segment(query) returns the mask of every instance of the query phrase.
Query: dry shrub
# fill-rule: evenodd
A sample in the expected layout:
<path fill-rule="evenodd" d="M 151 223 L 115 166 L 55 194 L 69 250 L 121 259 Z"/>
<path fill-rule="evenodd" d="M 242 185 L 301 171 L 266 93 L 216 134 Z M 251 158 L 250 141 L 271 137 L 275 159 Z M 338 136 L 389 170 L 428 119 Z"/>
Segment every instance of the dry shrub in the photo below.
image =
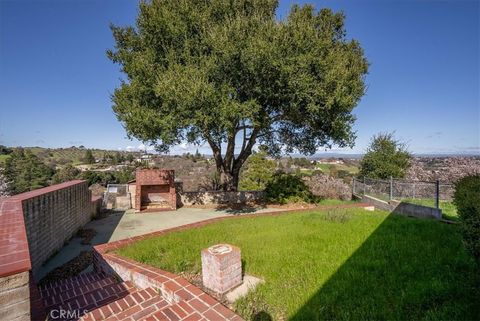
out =
<path fill-rule="evenodd" d="M 323 199 L 332 199 L 351 200 L 352 194 L 351 187 L 347 184 L 341 179 L 337 179 L 332 177 L 321 174 L 317 174 L 309 177 L 304 177 L 305 184 L 307 185 L 310 191 L 313 195 Z"/>

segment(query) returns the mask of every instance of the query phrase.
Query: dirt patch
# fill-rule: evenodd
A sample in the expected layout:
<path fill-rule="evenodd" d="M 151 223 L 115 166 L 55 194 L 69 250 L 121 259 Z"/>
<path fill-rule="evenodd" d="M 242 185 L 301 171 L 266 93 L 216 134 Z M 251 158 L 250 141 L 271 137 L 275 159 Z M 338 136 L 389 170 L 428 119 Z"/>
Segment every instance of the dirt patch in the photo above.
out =
<path fill-rule="evenodd" d="M 303 203 L 276 204 L 256 203 L 248 202 L 250 203 L 226 204 L 214 204 L 198 205 L 194 205 L 182 206 L 188 208 L 213 209 L 217 210 L 234 211 L 240 211 L 246 209 L 244 208 L 249 208 L 253 210 L 268 209 L 268 208 L 277 209 L 289 210 L 300 209 L 305 209 L 314 208 L 318 206 L 317 204 Z"/>
<path fill-rule="evenodd" d="M 93 251 L 82 251 L 78 256 L 67 262 L 61 266 L 56 268 L 50 272 L 43 278 L 39 282 L 40 285 L 46 284 L 51 282 L 69 278 L 77 275 L 86 268 L 93 263 Z"/>
<path fill-rule="evenodd" d="M 83 238 L 82 239 L 81 244 L 86 245 L 90 245 L 93 238 L 97 233 L 96 232 L 94 229 L 80 229 L 77 233 L 77 237 Z"/>
<path fill-rule="evenodd" d="M 289 203 L 287 204 L 270 204 L 266 207 L 269 208 L 276 209 L 289 210 L 302 209 L 306 209 L 315 208 L 319 206 L 317 204 L 307 203 Z"/>

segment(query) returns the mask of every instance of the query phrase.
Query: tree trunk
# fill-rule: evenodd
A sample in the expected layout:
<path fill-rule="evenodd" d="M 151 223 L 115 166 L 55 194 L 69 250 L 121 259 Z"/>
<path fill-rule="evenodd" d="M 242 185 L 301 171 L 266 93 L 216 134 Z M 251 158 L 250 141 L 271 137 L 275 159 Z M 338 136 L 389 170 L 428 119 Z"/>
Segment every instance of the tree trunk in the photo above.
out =
<path fill-rule="evenodd" d="M 227 171 L 222 168 L 219 173 L 221 182 L 222 190 L 227 191 L 237 191 L 238 189 L 239 177 L 239 173 L 235 171 Z"/>
<path fill-rule="evenodd" d="M 234 154 L 235 138 L 235 133 L 229 137 L 229 143 L 226 152 L 225 157 L 222 157 L 220 143 L 216 144 L 212 140 L 209 135 L 206 135 L 208 143 L 212 149 L 216 167 L 216 171 L 220 178 L 220 184 L 223 191 L 237 191 L 238 189 L 240 170 L 248 157 L 252 154 L 252 148 L 255 143 L 259 129 L 255 128 L 248 139 L 244 137 L 243 145 L 239 155 L 236 159 Z"/>

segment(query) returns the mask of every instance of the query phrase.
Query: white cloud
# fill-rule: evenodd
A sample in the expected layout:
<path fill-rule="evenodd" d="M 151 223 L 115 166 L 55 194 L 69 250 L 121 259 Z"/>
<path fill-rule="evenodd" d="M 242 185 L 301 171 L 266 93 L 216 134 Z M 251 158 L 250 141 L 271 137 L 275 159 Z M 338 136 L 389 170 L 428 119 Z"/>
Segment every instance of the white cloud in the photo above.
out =
<path fill-rule="evenodd" d="M 136 148 L 139 150 L 146 151 L 144 150 L 149 151 L 154 151 L 155 149 L 154 147 L 150 145 L 146 145 L 142 143 L 143 144 L 141 144 Z"/>

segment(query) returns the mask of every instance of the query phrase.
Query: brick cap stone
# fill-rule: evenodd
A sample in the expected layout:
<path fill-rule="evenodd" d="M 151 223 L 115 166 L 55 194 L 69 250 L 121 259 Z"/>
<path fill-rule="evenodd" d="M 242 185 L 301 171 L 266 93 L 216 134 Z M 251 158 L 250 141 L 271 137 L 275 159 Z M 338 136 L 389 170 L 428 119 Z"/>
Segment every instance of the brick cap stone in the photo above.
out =
<path fill-rule="evenodd" d="M 224 243 L 214 245 L 202 250 L 202 254 L 206 254 L 214 256 L 219 258 L 230 255 L 232 252 L 240 254 L 241 252 L 240 248 L 236 247 L 236 246 Z"/>

